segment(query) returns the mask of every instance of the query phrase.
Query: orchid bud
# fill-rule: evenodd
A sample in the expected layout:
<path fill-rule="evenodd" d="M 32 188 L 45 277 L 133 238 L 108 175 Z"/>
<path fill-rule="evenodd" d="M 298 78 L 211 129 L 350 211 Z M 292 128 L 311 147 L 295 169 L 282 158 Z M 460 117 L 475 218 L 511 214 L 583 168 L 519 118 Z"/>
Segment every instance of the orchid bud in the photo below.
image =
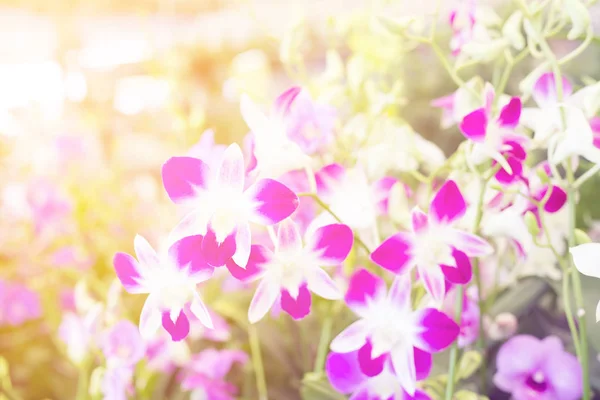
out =
<path fill-rule="evenodd" d="M 575 229 L 574 233 L 575 237 L 576 244 L 578 245 L 582 244 L 591 243 L 592 241 L 588 234 L 583 231 L 579 229 Z"/>
<path fill-rule="evenodd" d="M 517 331 L 518 325 L 518 321 L 515 315 L 511 313 L 505 312 L 506 313 L 501 313 L 496 316 L 492 322 L 488 320 L 488 324 L 487 331 L 489 337 L 493 340 L 503 340 L 513 335 Z"/>
<path fill-rule="evenodd" d="M 567 37 L 570 40 L 574 40 L 580 37 L 588 28 L 590 24 L 590 15 L 589 11 L 583 3 L 579 0 L 565 0 L 565 9 L 572 23 L 572 29 L 568 32 Z"/>
<path fill-rule="evenodd" d="M 525 40 L 521 32 L 521 27 L 523 19 L 523 15 L 521 11 L 517 10 L 507 20 L 504 25 L 502 29 L 502 34 L 514 48 L 518 50 L 522 50 L 525 46 Z"/>
<path fill-rule="evenodd" d="M 505 39 L 495 39 L 497 40 L 483 41 L 473 41 L 466 44 L 462 47 L 462 52 L 474 60 L 485 62 L 489 62 L 498 58 L 505 49 L 506 49 L 507 43 Z"/>
<path fill-rule="evenodd" d="M 524 221 L 526 225 L 528 230 L 532 237 L 536 237 L 538 236 L 540 232 L 540 228 L 536 217 L 531 211 L 529 211 L 525 214 L 524 219 Z"/>

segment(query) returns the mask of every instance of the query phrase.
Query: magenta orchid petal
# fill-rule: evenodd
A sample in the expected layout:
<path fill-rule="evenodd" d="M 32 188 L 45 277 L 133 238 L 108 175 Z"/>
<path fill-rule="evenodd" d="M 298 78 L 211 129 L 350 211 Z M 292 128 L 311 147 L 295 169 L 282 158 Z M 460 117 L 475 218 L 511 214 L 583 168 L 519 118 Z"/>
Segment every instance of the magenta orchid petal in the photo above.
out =
<path fill-rule="evenodd" d="M 428 216 L 417 206 L 411 211 L 411 215 L 412 225 L 413 232 L 418 233 L 422 232 L 427 229 L 428 225 Z"/>
<path fill-rule="evenodd" d="M 564 351 L 562 349 L 552 352 L 553 356 L 547 358 L 542 367 L 546 379 L 551 383 L 553 391 L 557 399 L 573 400 L 581 398 L 583 390 L 580 382 L 582 382 L 582 368 L 576 357 L 571 354 Z M 544 339 L 544 341 L 548 340 L 549 338 Z"/>
<path fill-rule="evenodd" d="M 378 375 L 383 371 L 384 365 L 388 357 L 388 354 L 383 354 L 375 358 L 372 357 L 372 346 L 369 340 L 358 350 L 358 359 L 361 372 L 365 375 L 369 377 L 373 377 Z"/>
<path fill-rule="evenodd" d="M 325 196 L 329 195 L 333 191 L 336 184 L 342 181 L 346 173 L 345 168 L 341 164 L 333 163 L 335 164 L 330 164 L 322 168 L 315 175 L 315 179 L 316 181 L 318 194 L 321 196 Z"/>
<path fill-rule="evenodd" d="M 232 258 L 236 264 L 244 267 L 247 265 L 250 254 L 251 248 L 251 229 L 249 224 L 246 222 L 238 225 L 235 235 L 236 248 L 235 252 L 232 257 Z"/>
<path fill-rule="evenodd" d="M 289 112 L 294 101 L 298 95 L 302 91 L 301 87 L 295 86 L 288 89 L 278 96 L 274 103 L 275 113 L 284 118 Z"/>
<path fill-rule="evenodd" d="M 241 281 L 251 281 L 258 277 L 262 270 L 262 266 L 273 257 L 271 252 L 266 247 L 259 245 L 252 245 L 248 261 L 246 267 L 242 268 L 236 264 L 234 259 L 231 259 L 226 262 L 226 266 L 233 277 Z"/>
<path fill-rule="evenodd" d="M 305 283 L 299 287 L 296 298 L 292 297 L 289 292 L 285 289 L 281 291 L 281 308 L 285 311 L 295 320 L 299 320 L 305 317 L 310 313 L 311 303 L 311 294 Z"/>
<path fill-rule="evenodd" d="M 233 193 L 242 193 L 244 189 L 245 172 L 245 168 L 243 154 L 241 148 L 236 143 L 229 145 L 223 154 L 221 164 L 217 172 L 217 177 L 216 181 L 220 187 L 229 189 Z"/>
<path fill-rule="evenodd" d="M 447 280 L 453 283 L 458 284 L 466 284 L 471 281 L 472 275 L 472 268 L 471 263 L 468 256 L 461 251 L 454 249 L 452 255 L 455 260 L 456 264 L 455 266 L 451 266 L 441 265 L 442 271 Z"/>
<path fill-rule="evenodd" d="M 342 293 L 337 286 L 334 280 L 324 271 L 320 268 L 316 268 L 311 271 L 307 278 L 308 289 L 312 292 L 323 298 L 331 300 L 338 300 L 344 297 Z"/>
<path fill-rule="evenodd" d="M 551 185 L 551 192 L 548 197 L 544 205 L 544 211 L 550 213 L 554 213 L 558 211 L 563 207 L 567 200 L 567 194 L 565 190 L 555 185 Z M 548 187 L 546 187 L 535 196 L 536 200 L 540 201 L 544 199 L 547 194 Z"/>
<path fill-rule="evenodd" d="M 348 288 L 345 296 L 345 300 L 349 307 L 356 312 L 360 312 L 367 309 L 369 299 L 375 299 L 385 295 L 386 289 L 385 282 L 379 277 L 364 269 L 361 269 L 353 274 L 350 280 Z"/>
<path fill-rule="evenodd" d="M 278 226 L 277 235 L 276 252 L 286 251 L 297 252 L 302 248 L 302 239 L 297 225 L 290 219 L 286 219 L 281 222 Z"/>
<path fill-rule="evenodd" d="M 209 226 L 206 234 L 202 242 L 201 250 L 208 264 L 217 267 L 225 265 L 228 260 L 232 258 L 236 251 L 235 232 L 230 234 L 221 242 L 218 241 L 215 231 Z"/>
<path fill-rule="evenodd" d="M 207 164 L 201 160 L 190 157 L 172 157 L 162 166 L 162 174 L 163 184 L 168 195 L 171 200 L 176 203 L 182 203 L 191 200 L 197 196 L 198 192 L 207 188 L 210 180 L 210 169 Z"/>
<path fill-rule="evenodd" d="M 436 303 L 441 303 L 445 296 L 446 291 L 445 278 L 441 268 L 437 266 L 418 266 L 419 277 L 422 281 L 426 290 L 431 296 Z"/>
<path fill-rule="evenodd" d="M 347 394 L 355 392 L 364 381 L 365 377 L 361 371 L 358 359 L 356 352 L 340 353 L 331 352 L 327 357 L 325 369 L 329 381 L 334 389 L 341 393 Z"/>
<path fill-rule="evenodd" d="M 505 185 L 509 185 L 517 180 L 522 177 L 523 171 L 523 161 L 509 154 L 506 156 L 506 161 L 510 167 L 510 171 L 509 171 L 503 167 L 498 170 L 495 175 L 496 180 L 501 184 Z M 494 166 L 496 163 L 494 161 Z"/>
<path fill-rule="evenodd" d="M 330 344 L 330 348 L 333 352 L 340 353 L 346 353 L 359 350 L 366 342 L 369 331 L 367 323 L 365 320 L 358 320 L 350 325 L 334 338 Z"/>
<path fill-rule="evenodd" d="M 534 85 L 532 92 L 532 96 L 539 107 L 544 108 L 558 104 L 558 97 L 556 91 L 556 82 L 554 74 L 551 72 L 547 72 L 540 76 Z M 564 76 L 562 77 L 563 85 L 563 97 L 566 98 L 572 94 L 572 86 L 569 80 Z"/>
<path fill-rule="evenodd" d="M 190 329 L 190 324 L 188 319 L 182 309 L 177 317 L 176 321 L 172 321 L 170 317 L 169 312 L 163 312 L 162 317 L 162 324 L 166 331 L 170 334 L 173 341 L 180 341 L 186 338 L 189 333 Z"/>
<path fill-rule="evenodd" d="M 429 216 L 430 215 L 435 223 L 448 224 L 462 217 L 466 211 L 466 202 L 461 192 L 456 183 L 452 180 L 448 180 L 437 192 L 431 203 Z"/>
<path fill-rule="evenodd" d="M 433 361 L 432 354 L 428 352 L 422 350 L 414 346 L 414 360 L 415 364 L 416 376 L 417 380 L 422 380 L 426 379 L 429 375 L 431 371 L 433 365 Z"/>
<path fill-rule="evenodd" d="M 273 282 L 267 279 L 263 279 L 259 284 L 249 307 L 248 315 L 250 323 L 255 323 L 264 317 L 276 301 L 280 295 L 280 286 Z"/>
<path fill-rule="evenodd" d="M 493 247 L 486 241 L 480 237 L 476 235 L 463 231 L 453 229 L 449 232 L 450 236 L 449 241 L 452 246 L 464 253 L 469 257 L 477 257 L 486 256 L 492 254 L 494 251 Z"/>
<path fill-rule="evenodd" d="M 120 252 L 115 254 L 113 260 L 113 264 L 116 274 L 126 291 L 133 294 L 148 293 L 147 289 L 144 285 L 144 280 L 140 271 L 140 267 L 137 261 L 131 255 Z"/>
<path fill-rule="evenodd" d="M 207 280 L 212 276 L 214 268 L 208 264 L 203 255 L 203 252 L 198 250 L 202 248 L 203 236 L 199 235 L 186 237 L 172 244 L 169 250 L 169 255 L 175 266 L 180 269 L 185 271 L 192 278 L 194 282 L 198 283 Z"/>
<path fill-rule="evenodd" d="M 391 353 L 391 357 L 393 368 L 402 388 L 411 396 L 416 392 L 416 371 L 414 355 L 414 351 L 412 347 L 401 345 L 393 349 Z"/>
<path fill-rule="evenodd" d="M 252 211 L 249 220 L 262 225 L 273 225 L 283 220 L 288 217 L 297 209 L 299 202 L 297 195 L 286 186 L 279 182 L 272 179 L 261 179 L 254 184 L 244 192 L 244 197 L 249 201 L 252 206 Z"/>
<path fill-rule="evenodd" d="M 308 240 L 308 245 L 312 252 L 317 253 L 320 265 L 327 266 L 333 266 L 341 264 L 346 258 L 350 252 L 353 245 L 354 239 L 353 232 L 347 225 L 341 224 L 331 224 L 318 228 Z"/>
<path fill-rule="evenodd" d="M 460 129 L 467 139 L 480 143 L 484 141 L 486 134 L 488 122 L 488 117 L 485 109 L 481 108 L 474 111 L 466 115 L 463 119 L 460 124 Z"/>
<path fill-rule="evenodd" d="M 378 265 L 388 270 L 397 274 L 402 274 L 408 272 L 414 265 L 414 260 L 411 252 L 414 246 L 412 238 L 408 233 L 400 232 L 387 239 L 372 252 L 370 256 L 371 260 Z"/>
<path fill-rule="evenodd" d="M 518 97 L 514 97 L 510 99 L 509 103 L 502 108 L 499 115 L 498 122 L 500 126 L 504 127 L 513 128 L 518 125 L 521 113 L 522 107 L 521 99 Z"/>
<path fill-rule="evenodd" d="M 442 351 L 453 343 L 459 335 L 460 329 L 456 322 L 454 321 L 444 313 L 438 310 L 431 308 L 427 308 L 418 312 L 419 316 L 418 320 L 421 330 L 417 337 L 417 342 L 416 346 L 425 351 L 432 353 Z"/>

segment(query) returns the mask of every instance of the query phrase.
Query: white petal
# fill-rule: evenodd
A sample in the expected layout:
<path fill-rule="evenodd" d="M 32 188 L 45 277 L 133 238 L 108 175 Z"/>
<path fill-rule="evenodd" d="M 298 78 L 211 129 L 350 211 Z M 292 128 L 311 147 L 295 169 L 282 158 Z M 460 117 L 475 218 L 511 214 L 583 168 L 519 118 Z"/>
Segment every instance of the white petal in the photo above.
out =
<path fill-rule="evenodd" d="M 257 322 L 264 317 L 271 308 L 277 299 L 280 293 L 280 286 L 274 282 L 269 278 L 264 278 L 259 284 L 250 305 L 248 313 L 249 322 L 253 324 Z"/>
<path fill-rule="evenodd" d="M 232 258 L 235 263 L 242 268 L 245 268 L 248 262 L 251 250 L 251 231 L 249 223 L 243 223 L 238 225 L 236 235 L 236 251 Z"/>
<path fill-rule="evenodd" d="M 600 320 L 600 301 L 599 301 L 596 308 L 596 322 L 599 322 Z"/>
<path fill-rule="evenodd" d="M 153 337 L 158 330 L 161 325 L 162 321 L 162 315 L 158 306 L 155 296 L 151 294 L 147 298 L 145 302 L 141 312 L 139 325 L 140 333 L 144 338 L 149 339 Z"/>
<path fill-rule="evenodd" d="M 255 135 L 263 135 L 271 130 L 271 122 L 267 117 L 250 98 L 247 94 L 241 94 L 240 110 L 243 118 L 250 129 Z"/>
<path fill-rule="evenodd" d="M 330 345 L 331 350 L 338 353 L 348 353 L 360 349 L 365 344 L 368 333 L 368 326 L 366 320 L 358 320 L 349 326 L 334 338 Z"/>
<path fill-rule="evenodd" d="M 200 207 L 186 214 L 183 218 L 169 234 L 167 241 L 169 246 L 179 240 L 189 236 L 206 234 L 208 222 L 211 216 L 204 207 Z"/>
<path fill-rule="evenodd" d="M 570 248 L 569 250 L 573 258 L 573 261 L 575 266 L 579 272 L 587 276 L 600 278 L 600 243 L 586 243 Z"/>
<path fill-rule="evenodd" d="M 205 305 L 199 295 L 195 293 L 190 307 L 191 311 L 200 321 L 204 326 L 210 329 L 215 329 L 210 315 Z"/>
<path fill-rule="evenodd" d="M 142 266 L 149 268 L 156 268 L 159 264 L 159 260 L 157 255 L 155 251 L 152 247 L 144 237 L 139 234 L 135 236 L 134 243 L 134 249 L 138 260 Z"/>
<path fill-rule="evenodd" d="M 320 268 L 316 268 L 311 270 L 307 277 L 308 289 L 312 292 L 326 299 L 333 300 L 337 300 L 343 298 L 343 295 L 339 289 L 336 284 L 326 272 Z"/>
<path fill-rule="evenodd" d="M 416 370 L 414 356 L 414 352 L 412 346 L 400 345 L 394 348 L 391 353 L 391 357 L 393 366 L 401 386 L 409 395 L 413 396 L 416 389 Z"/>

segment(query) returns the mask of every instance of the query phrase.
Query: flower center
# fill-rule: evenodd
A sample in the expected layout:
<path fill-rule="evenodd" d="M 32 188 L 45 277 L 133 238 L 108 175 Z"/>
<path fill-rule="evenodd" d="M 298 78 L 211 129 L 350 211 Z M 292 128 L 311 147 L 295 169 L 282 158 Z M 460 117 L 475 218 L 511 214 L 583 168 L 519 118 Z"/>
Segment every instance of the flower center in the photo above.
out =
<path fill-rule="evenodd" d="M 548 385 L 545 379 L 545 377 L 543 373 L 539 371 L 538 371 L 534 374 L 529 376 L 526 382 L 527 386 L 532 390 L 539 393 L 539 392 L 543 392 L 547 390 Z"/>
<path fill-rule="evenodd" d="M 419 237 L 412 255 L 417 259 L 417 264 L 428 267 L 443 265 L 454 265 L 454 261 L 452 255 L 452 249 L 445 241 L 443 232 L 428 232 L 428 233 Z"/>

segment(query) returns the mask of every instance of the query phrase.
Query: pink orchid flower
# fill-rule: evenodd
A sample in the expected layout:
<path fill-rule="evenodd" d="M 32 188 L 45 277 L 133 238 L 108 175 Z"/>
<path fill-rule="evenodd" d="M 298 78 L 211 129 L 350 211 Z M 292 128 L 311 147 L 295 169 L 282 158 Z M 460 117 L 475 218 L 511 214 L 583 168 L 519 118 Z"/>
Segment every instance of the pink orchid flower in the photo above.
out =
<path fill-rule="evenodd" d="M 283 310 L 296 319 L 301 319 L 310 313 L 312 292 L 324 298 L 334 300 L 343 298 L 335 283 L 321 267 L 340 265 L 348 255 L 353 245 L 353 233 L 348 226 L 341 224 L 332 224 L 321 227 L 312 232 L 308 232 L 303 242 L 297 226 L 292 220 L 286 219 L 279 224 L 274 252 L 262 246 L 253 245 L 247 269 L 243 270 L 231 261 L 226 265 L 233 275 L 245 280 L 260 280 L 248 312 L 249 322 L 255 323 L 264 317 L 279 299 Z"/>
<path fill-rule="evenodd" d="M 250 254 L 251 238 L 250 222 L 262 225 L 273 225 L 284 219 L 294 212 L 298 205 L 298 198 L 289 188 L 277 181 L 270 179 L 261 179 L 245 190 L 245 167 L 241 148 L 236 144 L 232 144 L 225 150 L 220 167 L 213 173 L 208 165 L 201 160 L 190 157 L 173 157 L 164 164 L 162 172 L 164 186 L 169 196 L 175 203 L 190 205 L 193 209 L 180 223 L 175 229 L 172 240 L 191 235 L 204 234 L 201 250 L 207 262 L 214 267 L 223 266 L 230 257 L 240 266 L 245 267 Z"/>
<path fill-rule="evenodd" d="M 519 123 L 522 106 L 520 98 L 514 97 L 502 108 L 499 115 L 494 119 L 492 113 L 492 107 L 495 94 L 493 88 L 488 83 L 485 90 L 485 106 L 475 110 L 465 116 L 460 124 L 460 129 L 466 138 L 473 143 L 472 159 L 477 165 L 490 158 L 503 167 L 496 174 L 496 179 L 503 184 L 509 184 L 521 177 L 523 170 L 523 165 L 527 156 L 526 145 L 528 139 L 524 136 L 515 134 L 514 130 Z"/>
<path fill-rule="evenodd" d="M 184 370 L 182 385 L 183 390 L 192 390 L 191 399 L 231 400 L 235 399 L 238 391 L 234 384 L 225 381 L 227 375 L 235 363 L 243 365 L 247 363 L 249 358 L 247 354 L 242 351 L 228 349 L 220 350 L 209 348 L 194 356 L 186 366 Z"/>
<path fill-rule="evenodd" d="M 146 349 L 138 328 L 134 324 L 127 320 L 122 320 L 109 329 L 104 335 L 101 341 L 101 347 L 107 361 L 107 365 L 111 367 L 132 367 L 140 361 L 144 357 Z"/>
<path fill-rule="evenodd" d="M 376 249 L 371 253 L 371 260 L 382 267 L 399 275 L 409 273 L 415 265 L 418 270 L 419 276 L 428 292 L 436 302 L 442 302 L 445 292 L 445 279 L 458 284 L 464 284 L 470 281 L 472 273 L 469 257 L 479 257 L 491 254 L 494 250 L 485 240 L 473 234 L 456 229 L 452 225 L 464 215 L 467 207 L 464 199 L 459 189 L 454 181 L 448 180 L 439 190 L 431 202 L 429 215 L 415 207 L 412 212 L 412 232 L 400 232 L 387 239 Z"/>
<path fill-rule="evenodd" d="M 14 283 L 7 283 L 0 280 L 0 304 L 2 304 L 0 311 L 0 325 L 5 324 L 13 326 L 17 326 L 31 320 L 39 318 L 42 314 L 42 310 L 40 300 L 38 294 L 22 284 Z"/>
<path fill-rule="evenodd" d="M 201 159 L 212 168 L 218 168 L 220 162 L 227 147 L 226 145 L 216 144 L 214 140 L 215 132 L 211 129 L 207 129 L 202 135 L 199 141 L 188 150 L 186 156 Z"/>
<path fill-rule="evenodd" d="M 457 341 L 459 347 L 463 348 L 473 343 L 477 339 L 479 332 L 479 327 L 480 311 L 476 299 L 474 299 L 467 293 L 463 293 L 463 309 L 461 314 L 460 327 L 460 332 Z M 456 295 L 457 295 L 456 291 L 453 287 L 453 290 L 449 291 L 445 299 L 443 306 L 443 310 L 449 317 L 453 318 L 455 310 Z"/>
<path fill-rule="evenodd" d="M 494 383 L 499 389 L 511 393 L 514 400 L 529 400 L 533 399 L 556 400 L 576 400 L 581 398 L 582 392 L 582 371 L 581 366 L 575 356 L 565 351 L 559 337 L 549 336 L 542 340 L 528 335 L 518 335 L 509 340 L 500 348 L 496 360 L 497 371 L 494 377 Z"/>
<path fill-rule="evenodd" d="M 92 347 L 96 345 L 96 340 L 100 327 L 101 307 L 92 307 L 85 315 L 81 316 L 75 313 L 69 312 L 64 314 L 58 329 L 58 336 L 66 345 L 67 353 L 70 359 L 76 363 L 82 362 L 91 351 Z"/>
<path fill-rule="evenodd" d="M 363 269 L 356 272 L 351 279 L 345 298 L 347 305 L 361 318 L 345 329 L 331 342 L 330 349 L 336 353 L 349 353 L 359 350 L 359 361 L 362 370 L 373 376 L 382 372 L 386 361 L 389 357 L 401 388 L 411 396 L 415 394 L 417 377 L 423 374 L 427 375 L 431 366 L 431 353 L 443 350 L 455 340 L 459 333 L 459 326 L 444 313 L 433 308 L 427 308 L 417 311 L 412 311 L 411 300 L 411 279 L 405 275 L 397 276 L 388 293 L 384 280 Z"/>
<path fill-rule="evenodd" d="M 392 363 L 388 360 L 384 362 L 380 371 L 376 373 L 363 367 L 359 360 L 362 356 L 360 350 L 347 353 L 336 353 L 332 352 L 328 355 L 326 363 L 326 374 L 333 388 L 343 394 L 352 394 L 351 399 L 372 400 L 432 400 L 425 392 L 418 390 L 415 391 L 414 396 L 409 395 L 402 387 L 393 368 Z M 425 369 L 429 370 L 431 366 L 431 357 L 424 359 L 425 364 L 428 365 Z M 426 375 L 421 377 L 417 373 L 417 379 L 424 379 Z M 415 352 L 415 362 L 418 363 L 417 353 Z"/>
<path fill-rule="evenodd" d="M 191 312 L 208 328 L 212 329 L 213 325 L 207 309 L 196 290 L 196 285 L 210 278 L 213 273 L 213 267 L 209 265 L 198 250 L 202 247 L 203 237 L 199 235 L 186 237 L 172 244 L 167 250 L 158 254 L 142 236 L 136 235 L 134 242 L 134 246 L 137 259 L 125 253 L 116 253 L 113 263 L 116 273 L 126 291 L 135 294 L 149 293 L 142 310 L 140 318 L 140 331 L 143 337 L 148 338 L 155 334 L 161 324 L 170 333 L 173 340 L 178 341 L 183 339 L 189 334 L 190 324 L 183 308 L 189 304 Z"/>
<path fill-rule="evenodd" d="M 103 395 L 103 400 L 127 400 L 133 393 L 134 389 L 132 384 L 133 372 L 131 368 L 120 366 L 121 367 L 107 368 L 105 371 L 100 384 L 100 389 Z"/>
<path fill-rule="evenodd" d="M 462 4 L 451 12 L 449 18 L 450 25 L 453 33 L 450 43 L 450 48 L 454 57 L 459 55 L 463 46 L 471 41 L 473 36 L 473 32 L 476 22 L 476 18 L 475 14 L 476 4 L 475 0 L 469 0 L 460 3 Z"/>

